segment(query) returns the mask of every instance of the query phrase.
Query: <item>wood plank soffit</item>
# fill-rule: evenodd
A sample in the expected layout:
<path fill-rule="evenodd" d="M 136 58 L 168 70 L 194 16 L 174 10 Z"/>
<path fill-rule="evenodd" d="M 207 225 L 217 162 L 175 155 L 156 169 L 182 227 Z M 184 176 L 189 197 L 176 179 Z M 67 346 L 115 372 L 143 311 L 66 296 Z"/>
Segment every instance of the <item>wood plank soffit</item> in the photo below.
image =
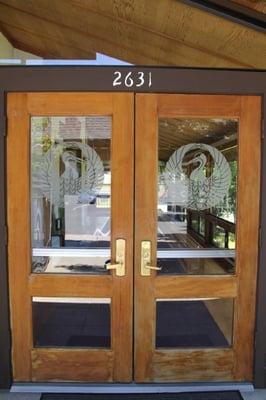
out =
<path fill-rule="evenodd" d="M 19 0 L 0 0 L 0 22 L 12 37 L 12 30 L 17 29 L 16 37 L 18 41 L 18 33 L 22 39 L 23 35 L 42 36 L 42 41 L 46 40 L 48 47 L 57 44 L 58 48 L 64 44 L 76 50 L 75 54 L 81 54 L 80 58 L 86 58 L 85 51 L 96 51 L 137 64 L 193 66 L 199 67 L 256 68 L 264 68 L 266 64 L 266 46 L 265 35 L 195 8 L 183 4 L 175 0 L 158 0 L 153 8 L 149 0 L 133 0 L 129 6 L 125 0 L 114 2 L 100 1 L 96 2 L 80 0 L 56 0 L 52 2 L 43 0 L 23 2 Z M 30 37 L 26 45 L 30 44 Z"/>

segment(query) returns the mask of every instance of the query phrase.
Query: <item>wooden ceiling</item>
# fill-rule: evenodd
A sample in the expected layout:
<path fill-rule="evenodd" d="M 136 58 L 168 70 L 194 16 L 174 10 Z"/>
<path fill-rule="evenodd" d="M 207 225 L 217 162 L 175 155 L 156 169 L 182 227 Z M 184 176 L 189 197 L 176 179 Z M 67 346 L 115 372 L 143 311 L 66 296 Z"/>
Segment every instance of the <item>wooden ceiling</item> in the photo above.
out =
<path fill-rule="evenodd" d="M 237 142 L 238 124 L 238 119 L 204 118 L 160 118 L 159 122 L 158 141 L 159 160 L 163 161 L 167 161 L 174 151 L 184 145 L 191 143 L 202 143 L 211 145 L 223 152 L 228 152 L 229 149 L 234 149 L 234 157 Z"/>
<path fill-rule="evenodd" d="M 0 30 L 11 42 L 17 48 L 47 58 L 82 59 L 93 59 L 98 52 L 138 65 L 157 65 L 226 68 L 241 68 L 262 69 L 266 68 L 266 35 L 262 32 L 205 11 L 180 0 L 0 0 Z M 265 1 L 239 0 L 233 0 L 262 13 L 265 12 Z"/>
<path fill-rule="evenodd" d="M 231 2 L 236 3 L 254 10 L 264 13 L 266 13 L 266 1 L 264 0 L 234 0 Z"/>

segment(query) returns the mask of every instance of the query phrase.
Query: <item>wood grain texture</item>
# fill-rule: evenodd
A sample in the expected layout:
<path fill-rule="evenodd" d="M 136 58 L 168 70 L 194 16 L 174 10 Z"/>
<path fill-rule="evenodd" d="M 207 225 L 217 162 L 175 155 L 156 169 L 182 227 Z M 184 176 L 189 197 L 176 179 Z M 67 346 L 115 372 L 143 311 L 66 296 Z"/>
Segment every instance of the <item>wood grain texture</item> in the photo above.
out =
<path fill-rule="evenodd" d="M 0 7 L 0 24 L 8 33 L 11 40 L 25 50 L 29 49 L 34 52 L 34 47 L 38 53 L 40 48 L 48 54 L 59 54 L 62 45 L 62 54 L 71 58 L 87 58 L 96 51 L 105 54 L 136 64 L 157 65 L 170 65 L 202 67 L 256 68 L 265 68 L 266 62 L 265 41 L 264 34 L 223 18 L 175 0 L 156 0 L 156 7 L 151 7 L 151 0 L 119 0 L 112 2 L 101 0 L 95 2 L 84 0 L 55 0 L 51 2 L 44 0 L 22 2 L 18 0 L 1 0 Z M 70 48 L 65 48 L 66 43 Z"/>
<path fill-rule="evenodd" d="M 22 27 L 18 26 L 14 26 L 8 23 L 0 23 L 0 29 L 4 36 L 12 43 L 13 47 L 22 51 L 28 52 L 45 59 L 96 59 L 96 54 L 88 49 L 81 49 L 70 45 L 62 40 L 60 41 L 58 37 L 54 37 L 53 41 L 53 45 L 51 47 L 51 39 L 40 32 L 39 34 L 26 30 Z M 0 7 L 1 10 L 1 4 Z"/>
<path fill-rule="evenodd" d="M 152 376 L 151 380 L 155 382 L 174 382 L 178 381 L 183 382 L 192 381 L 196 382 L 203 381 L 231 381 L 233 377 L 234 354 L 232 349 L 206 349 L 202 350 L 181 350 L 155 351 L 152 360 Z"/>
<path fill-rule="evenodd" d="M 31 259 L 30 246 L 30 213 L 29 206 L 30 202 L 27 181 L 29 174 L 29 151 L 30 147 L 29 138 L 29 116 L 27 108 L 27 94 L 17 94 L 8 94 L 8 110 L 7 165 L 7 190 L 8 202 L 7 206 L 8 230 L 9 239 L 8 244 L 9 282 L 12 338 L 12 354 L 13 376 L 15 381 L 30 381 L 31 373 L 30 351 L 32 340 L 31 305 L 31 301 L 28 292 L 28 276 L 30 272 Z"/>
<path fill-rule="evenodd" d="M 38 116 L 50 116 L 79 115 L 83 116 L 96 115 L 111 115 L 113 112 L 113 93 L 88 93 L 74 92 L 68 93 L 56 92 L 54 93 L 28 93 L 28 109 L 31 115 Z"/>
<path fill-rule="evenodd" d="M 266 13 L 266 4 L 265 0 L 230 0 L 234 3 L 236 3 L 249 8 L 257 11 L 262 13 Z"/>
<path fill-rule="evenodd" d="M 112 175 L 112 185 L 111 189 L 112 201 L 112 219 L 111 223 L 112 239 L 112 255 L 115 254 L 115 246 L 116 240 L 122 238 L 126 240 L 126 269 L 124 277 L 117 277 L 113 271 L 112 325 L 112 344 L 114 352 L 114 366 L 113 377 L 114 381 L 123 382 L 132 382 L 133 320 L 133 235 L 134 177 L 134 94 L 117 94 L 113 103 L 113 130 L 115 133 L 112 140 L 112 157 L 111 161 Z M 113 255 L 113 262 L 115 258 Z"/>
<path fill-rule="evenodd" d="M 60 297 L 68 296 L 93 297 L 97 298 L 106 297 L 112 297 L 113 292 L 112 277 L 110 276 L 85 276 L 58 274 L 31 274 L 29 278 L 29 292 L 31 296 L 56 296 Z"/>
<path fill-rule="evenodd" d="M 109 350 L 83 349 L 76 350 L 72 349 L 34 349 L 31 351 L 32 367 L 32 381 L 63 381 L 90 382 L 111 382 L 113 379 L 112 373 L 113 367 L 113 351 Z"/>
<path fill-rule="evenodd" d="M 152 256 L 151 259 L 154 266 L 156 261 L 157 219 L 157 162 L 158 154 L 157 150 L 158 132 L 157 109 L 157 97 L 144 95 L 136 95 L 136 140 L 135 191 L 135 331 L 135 379 L 138 383 L 144 381 L 151 373 L 150 369 L 152 365 L 152 356 L 155 343 L 155 319 L 154 284 L 155 271 L 153 271 L 150 276 L 141 277 L 141 242 L 146 239 L 151 241 Z"/>
<path fill-rule="evenodd" d="M 209 298 L 213 297 L 226 298 L 236 297 L 238 284 L 236 277 L 232 276 L 201 276 L 191 275 L 189 276 L 173 276 L 169 277 L 163 276 L 157 276 L 154 285 L 154 294 L 156 298 L 187 298 L 188 296 L 191 298 Z"/>
<path fill-rule="evenodd" d="M 236 354 L 235 365 L 235 375 L 236 379 L 253 380 L 254 335 L 257 275 L 258 253 L 260 201 L 259 195 L 260 191 L 261 145 L 261 98 L 254 96 L 246 96 L 241 99 L 242 104 L 241 111 L 239 131 L 238 187 L 237 202 L 237 230 L 236 234 L 237 242 L 236 271 L 238 279 L 238 292 L 235 307 L 234 345 Z M 247 162 L 252 156 L 252 163 Z"/>
<path fill-rule="evenodd" d="M 213 118 L 218 117 L 237 117 L 240 113 L 240 96 L 212 95 L 171 95 L 160 94 L 162 95 L 158 95 L 158 110 L 160 117 L 173 117 L 177 116 L 188 117 L 209 117 Z"/>

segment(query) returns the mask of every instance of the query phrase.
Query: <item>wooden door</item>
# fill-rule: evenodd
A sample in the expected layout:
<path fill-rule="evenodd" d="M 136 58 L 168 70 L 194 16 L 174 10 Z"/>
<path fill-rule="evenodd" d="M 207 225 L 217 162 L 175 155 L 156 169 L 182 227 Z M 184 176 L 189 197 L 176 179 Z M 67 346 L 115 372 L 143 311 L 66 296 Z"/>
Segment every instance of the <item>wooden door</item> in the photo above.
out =
<path fill-rule="evenodd" d="M 254 96 L 174 95 L 136 94 L 135 206 L 133 186 L 133 140 L 134 94 L 88 93 L 14 93 L 8 95 L 8 123 L 7 160 L 10 306 L 11 310 L 13 375 L 15 381 L 50 381 L 123 382 L 162 382 L 252 380 L 259 211 L 260 162 L 260 98 Z M 135 305 L 133 301 L 133 212 L 135 207 Z M 134 373 L 132 367 L 133 308 L 135 312 L 134 339 L 135 343 Z"/>
<path fill-rule="evenodd" d="M 8 191 L 9 267 L 10 299 L 12 330 L 12 353 L 13 375 L 15 381 L 46 381 L 127 382 L 132 380 L 132 281 L 133 175 L 133 94 L 93 93 L 13 93 L 8 95 L 7 183 Z"/>
<path fill-rule="evenodd" d="M 136 128 L 135 267 L 135 381 L 141 382 L 228 381 L 251 381 L 253 374 L 253 355 L 259 220 L 260 166 L 260 97 L 250 96 L 138 94 L 136 100 Z"/>

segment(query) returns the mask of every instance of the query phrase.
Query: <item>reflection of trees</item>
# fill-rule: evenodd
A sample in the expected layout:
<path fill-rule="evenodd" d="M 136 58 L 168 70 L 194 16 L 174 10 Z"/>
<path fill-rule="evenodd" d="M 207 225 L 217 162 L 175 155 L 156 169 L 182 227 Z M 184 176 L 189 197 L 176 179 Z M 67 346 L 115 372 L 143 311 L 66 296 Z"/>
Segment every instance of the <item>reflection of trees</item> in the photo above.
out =
<path fill-rule="evenodd" d="M 31 146 L 32 150 L 31 159 L 31 169 L 33 177 L 37 173 L 40 165 L 40 156 L 46 153 L 50 149 L 52 145 L 51 132 L 51 122 L 49 117 L 33 117 L 31 120 Z"/>
<path fill-rule="evenodd" d="M 222 202 L 216 207 L 212 209 L 212 213 L 221 218 L 228 220 L 232 222 L 235 222 L 236 214 L 236 200 L 237 178 L 237 162 L 235 159 L 234 161 L 230 161 L 229 164 L 231 172 L 231 183 L 229 188 L 228 193 L 224 198 Z"/>

